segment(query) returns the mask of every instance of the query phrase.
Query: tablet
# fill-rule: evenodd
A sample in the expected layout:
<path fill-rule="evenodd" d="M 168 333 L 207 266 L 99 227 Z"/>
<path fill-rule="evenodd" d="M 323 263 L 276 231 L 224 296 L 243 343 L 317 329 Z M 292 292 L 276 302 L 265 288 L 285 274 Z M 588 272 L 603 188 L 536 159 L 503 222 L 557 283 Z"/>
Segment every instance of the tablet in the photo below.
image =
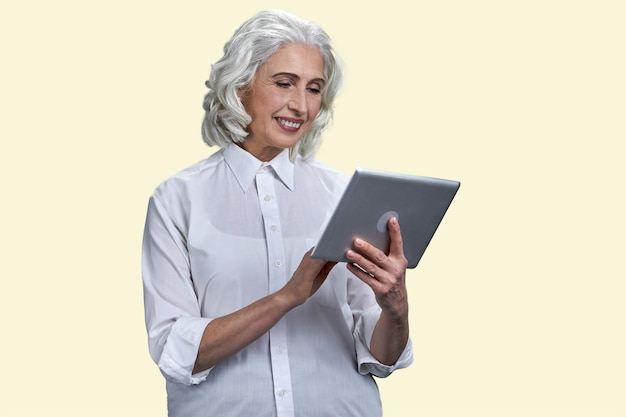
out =
<path fill-rule="evenodd" d="M 393 216 L 397 217 L 401 227 L 405 256 L 408 260 L 409 268 L 415 268 L 419 262 L 457 192 L 461 182 L 451 180 L 416 176 L 357 168 L 324 230 L 312 254 L 312 258 L 343 262 L 349 262 L 345 255 L 346 251 L 352 247 L 354 239 L 359 237 L 389 254 L 389 243 L 388 220 Z"/>

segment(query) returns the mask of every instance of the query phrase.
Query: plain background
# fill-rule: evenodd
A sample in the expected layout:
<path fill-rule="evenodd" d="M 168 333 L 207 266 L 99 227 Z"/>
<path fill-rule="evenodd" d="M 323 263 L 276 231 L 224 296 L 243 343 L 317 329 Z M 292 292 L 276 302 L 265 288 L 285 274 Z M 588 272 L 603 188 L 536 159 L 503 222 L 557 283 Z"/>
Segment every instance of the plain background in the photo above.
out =
<path fill-rule="evenodd" d="M 323 25 L 345 64 L 346 84 L 337 101 L 335 124 L 327 131 L 319 159 L 349 174 L 358 166 L 461 180 L 462 187 L 419 267 L 408 274 L 415 361 L 412 367 L 380 382 L 386 416 L 626 416 L 625 266 L 624 141 L 626 137 L 626 10 L 622 1 L 386 1 L 381 3 L 265 1 L 35 1 L 3 2 L 0 8 L 0 153 L 1 209 L 0 316 L 3 393 L 0 414 L 10 416 L 166 416 L 164 382 L 148 354 L 144 327 L 140 267 L 140 246 L 147 199 L 159 182 L 216 150 L 203 145 L 199 134 L 205 78 L 235 28 L 262 8 L 283 8 Z"/>

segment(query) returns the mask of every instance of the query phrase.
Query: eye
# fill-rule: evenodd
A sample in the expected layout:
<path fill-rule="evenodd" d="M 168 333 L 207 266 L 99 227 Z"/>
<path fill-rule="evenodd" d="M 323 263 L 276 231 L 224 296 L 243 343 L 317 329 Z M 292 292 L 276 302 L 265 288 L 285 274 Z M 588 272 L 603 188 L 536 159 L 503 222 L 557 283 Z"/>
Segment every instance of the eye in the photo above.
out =
<path fill-rule="evenodd" d="M 288 88 L 292 85 L 288 82 L 286 82 L 276 81 L 275 84 L 277 86 L 284 89 Z"/>
<path fill-rule="evenodd" d="M 321 94 L 323 87 L 324 86 L 317 82 L 311 82 L 307 87 L 307 91 L 315 95 L 317 95 Z"/>

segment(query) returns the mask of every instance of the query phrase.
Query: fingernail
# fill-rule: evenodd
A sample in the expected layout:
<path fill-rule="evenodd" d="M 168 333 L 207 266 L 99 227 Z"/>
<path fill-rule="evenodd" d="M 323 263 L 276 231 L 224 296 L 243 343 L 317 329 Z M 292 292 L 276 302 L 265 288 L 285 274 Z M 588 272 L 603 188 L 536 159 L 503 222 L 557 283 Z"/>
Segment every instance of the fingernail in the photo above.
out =
<path fill-rule="evenodd" d="M 355 245 L 357 246 L 361 246 L 363 245 L 363 241 L 361 239 L 357 238 L 356 240 L 355 238 Z"/>
<path fill-rule="evenodd" d="M 355 253 L 351 250 L 349 250 L 346 252 L 346 256 L 349 258 L 353 258 Z"/>

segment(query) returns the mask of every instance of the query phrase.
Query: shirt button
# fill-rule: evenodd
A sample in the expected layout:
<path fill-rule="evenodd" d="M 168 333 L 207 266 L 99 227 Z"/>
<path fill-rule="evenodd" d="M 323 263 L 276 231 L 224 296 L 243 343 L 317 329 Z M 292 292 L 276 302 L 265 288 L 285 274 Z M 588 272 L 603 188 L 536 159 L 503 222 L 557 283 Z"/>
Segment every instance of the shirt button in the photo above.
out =
<path fill-rule="evenodd" d="M 283 263 L 279 260 L 275 260 L 274 264 L 275 264 L 276 267 L 280 267 L 282 264 Z"/>
<path fill-rule="evenodd" d="M 271 225 L 270 228 L 271 231 L 276 231 L 277 229 L 278 228 L 274 225 Z"/>
<path fill-rule="evenodd" d="M 266 195 L 264 198 L 265 201 L 268 202 L 272 200 L 272 196 L 270 195 Z"/>
<path fill-rule="evenodd" d="M 284 399 L 286 394 L 286 390 L 284 389 L 282 389 L 277 392 L 278 396 L 282 399 Z"/>

